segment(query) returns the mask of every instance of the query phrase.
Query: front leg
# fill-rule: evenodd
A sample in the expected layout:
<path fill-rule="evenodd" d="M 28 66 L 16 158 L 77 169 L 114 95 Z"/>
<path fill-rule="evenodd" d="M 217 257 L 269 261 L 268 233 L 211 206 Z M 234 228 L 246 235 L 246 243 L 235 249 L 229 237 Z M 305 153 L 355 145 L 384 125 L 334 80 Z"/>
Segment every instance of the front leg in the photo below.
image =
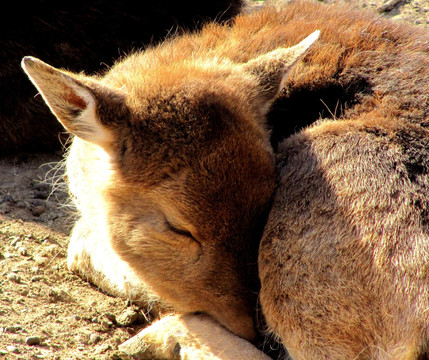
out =
<path fill-rule="evenodd" d="M 119 346 L 119 350 L 138 359 L 189 360 L 201 359 L 218 360 L 269 360 L 270 358 L 259 350 L 249 342 L 233 334 L 228 330 L 220 325 L 207 315 L 201 315 L 188 314 L 184 315 L 175 315 L 167 316 L 149 326 L 135 336 Z"/>

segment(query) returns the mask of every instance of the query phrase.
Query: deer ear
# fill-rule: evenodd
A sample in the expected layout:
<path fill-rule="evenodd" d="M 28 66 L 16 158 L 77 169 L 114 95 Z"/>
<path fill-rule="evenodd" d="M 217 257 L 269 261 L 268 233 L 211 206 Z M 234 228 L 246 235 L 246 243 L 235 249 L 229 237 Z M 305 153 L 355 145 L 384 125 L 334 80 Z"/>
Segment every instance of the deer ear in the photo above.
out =
<path fill-rule="evenodd" d="M 56 117 L 69 132 L 83 139 L 104 147 L 111 143 L 112 139 L 112 133 L 99 119 L 97 108 L 97 98 L 93 90 L 80 79 L 79 76 L 59 70 L 33 57 L 25 57 L 22 61 L 22 66 L 24 70 L 38 90 L 49 107 Z"/>
<path fill-rule="evenodd" d="M 295 64 L 305 55 L 310 47 L 318 38 L 320 34 L 319 30 L 313 31 L 313 33 L 296 45 L 288 48 L 280 48 L 253 59 L 242 65 L 243 70 L 257 77 L 264 94 L 269 101 L 273 101 L 275 97 L 282 88 L 285 80 Z"/>

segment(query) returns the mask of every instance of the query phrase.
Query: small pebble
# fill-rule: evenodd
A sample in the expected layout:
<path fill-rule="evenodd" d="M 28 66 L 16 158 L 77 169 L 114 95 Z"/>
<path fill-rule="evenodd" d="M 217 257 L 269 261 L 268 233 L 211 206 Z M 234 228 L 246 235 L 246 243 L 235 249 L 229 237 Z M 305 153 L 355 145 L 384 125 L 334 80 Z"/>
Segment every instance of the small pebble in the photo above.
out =
<path fill-rule="evenodd" d="M 90 335 L 89 341 L 91 344 L 95 344 L 101 341 L 101 337 L 98 334 L 94 333 Z"/>
<path fill-rule="evenodd" d="M 35 277 L 34 275 L 31 279 L 31 282 L 37 282 L 45 279 L 43 276 L 37 275 Z"/>
<path fill-rule="evenodd" d="M 9 346 L 6 347 L 6 348 L 9 353 L 16 353 L 16 354 L 20 353 L 19 349 L 15 346 L 11 345 Z"/>
<path fill-rule="evenodd" d="M 18 248 L 18 250 L 19 254 L 23 256 L 27 256 L 28 255 L 28 251 L 25 247 L 22 247 Z"/>
<path fill-rule="evenodd" d="M 121 314 L 116 318 L 117 324 L 124 327 L 129 326 L 135 323 L 139 320 L 141 320 L 141 315 L 137 310 L 131 309 L 127 309 Z"/>
<path fill-rule="evenodd" d="M 41 340 L 40 337 L 36 336 L 30 336 L 26 338 L 25 343 L 28 345 L 36 345 L 40 344 Z"/>
<path fill-rule="evenodd" d="M 7 278 L 8 280 L 16 283 L 20 283 L 21 281 L 21 277 L 18 275 L 14 273 L 9 273 L 7 276 Z"/>
<path fill-rule="evenodd" d="M 37 217 L 43 214 L 46 210 L 45 206 L 35 206 L 31 208 L 31 211 L 32 215 Z"/>
<path fill-rule="evenodd" d="M 70 294 L 63 290 L 61 289 L 53 288 L 51 289 L 50 289 L 48 293 L 49 299 L 53 302 L 68 302 L 72 300 L 72 298 Z"/>

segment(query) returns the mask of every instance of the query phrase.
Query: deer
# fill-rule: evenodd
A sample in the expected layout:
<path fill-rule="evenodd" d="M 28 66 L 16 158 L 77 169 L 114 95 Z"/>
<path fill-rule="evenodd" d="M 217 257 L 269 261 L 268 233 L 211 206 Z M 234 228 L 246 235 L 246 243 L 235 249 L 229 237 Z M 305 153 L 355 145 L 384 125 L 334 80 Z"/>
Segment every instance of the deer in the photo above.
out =
<path fill-rule="evenodd" d="M 69 267 L 94 280 L 116 294 L 155 304 L 157 311 L 175 311 L 144 330 L 141 337 L 156 358 L 268 359 L 253 343 L 257 336 L 256 312 L 259 306 L 266 323 L 266 331 L 279 339 L 292 359 L 420 359 L 426 355 L 428 340 L 429 276 L 426 269 L 429 258 L 428 198 L 429 176 L 429 38 L 426 30 L 378 18 L 345 5 L 328 5 L 305 0 L 289 3 L 269 4 L 256 11 L 239 14 L 231 25 L 208 24 L 199 32 L 186 34 L 120 60 L 103 76 L 91 76 L 60 70 L 31 57 L 24 58 L 22 66 L 54 114 L 74 138 L 66 163 L 69 189 L 81 214 L 70 240 Z"/>

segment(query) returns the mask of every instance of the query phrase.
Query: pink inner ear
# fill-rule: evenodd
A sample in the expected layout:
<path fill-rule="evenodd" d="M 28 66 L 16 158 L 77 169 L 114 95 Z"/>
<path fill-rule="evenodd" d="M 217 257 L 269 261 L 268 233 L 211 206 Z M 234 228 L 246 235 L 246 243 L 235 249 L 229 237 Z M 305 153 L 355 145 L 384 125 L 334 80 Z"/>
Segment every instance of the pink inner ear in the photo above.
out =
<path fill-rule="evenodd" d="M 87 104 L 85 100 L 78 96 L 75 91 L 67 87 L 65 87 L 63 95 L 64 96 L 64 100 L 71 105 L 81 110 L 85 110 L 87 108 Z"/>

